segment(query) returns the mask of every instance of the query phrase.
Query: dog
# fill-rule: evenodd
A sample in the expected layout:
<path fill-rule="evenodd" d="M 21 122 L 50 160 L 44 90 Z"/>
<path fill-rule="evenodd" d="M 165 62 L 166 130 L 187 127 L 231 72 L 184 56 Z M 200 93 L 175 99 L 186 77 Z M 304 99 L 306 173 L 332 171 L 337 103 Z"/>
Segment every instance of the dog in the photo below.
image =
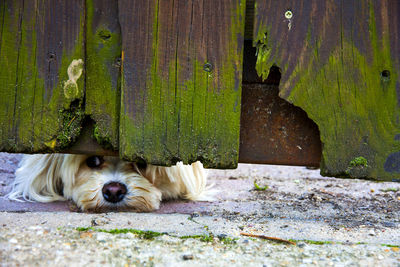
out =
<path fill-rule="evenodd" d="M 207 175 L 202 163 L 198 161 L 190 165 L 185 165 L 179 161 L 176 166 L 164 167 L 135 163 L 124 161 L 116 157 L 88 155 L 58 154 L 38 154 L 36 155 L 25 155 L 19 165 L 11 191 L 8 195 L 8 199 L 23 201 L 19 198 L 29 201 L 48 202 L 63 200 L 73 200 L 81 210 L 99 212 L 110 210 L 134 210 L 140 212 L 146 212 L 158 209 L 162 200 L 181 198 L 194 201 L 212 201 L 216 192 L 207 185 Z"/>

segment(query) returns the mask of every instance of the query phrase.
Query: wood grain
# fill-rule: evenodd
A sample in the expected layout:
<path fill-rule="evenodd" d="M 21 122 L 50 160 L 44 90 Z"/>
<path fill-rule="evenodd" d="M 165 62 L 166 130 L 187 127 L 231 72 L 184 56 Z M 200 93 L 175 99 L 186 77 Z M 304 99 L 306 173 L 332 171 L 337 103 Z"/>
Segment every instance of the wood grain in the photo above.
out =
<path fill-rule="evenodd" d="M 86 83 L 85 114 L 89 116 L 95 123 L 93 135 L 97 142 L 105 148 L 114 150 L 118 150 L 119 144 L 118 138 L 119 134 L 120 94 L 121 41 L 121 36 L 120 27 L 118 19 L 118 8 L 117 1 L 97 0 L 86 0 L 86 7 Z"/>
<path fill-rule="evenodd" d="M 223 1 L 130 1 L 122 0 L 118 2 L 122 36 L 123 59 L 122 64 L 122 100 L 120 124 L 120 156 L 130 160 L 142 159 L 154 164 L 169 165 L 179 161 L 187 163 L 201 159 L 207 167 L 236 167 L 238 158 L 242 60 L 245 2 L 236 0 Z"/>
<path fill-rule="evenodd" d="M 54 151 L 70 144 L 78 134 L 80 127 L 80 119 L 79 115 L 84 93 L 84 79 L 79 79 L 78 75 L 83 68 L 84 46 L 83 40 L 84 24 L 84 2 L 79 0 L 69 1 L 28 1 L 18 0 L 14 1 L 2 0 L 0 4 L 0 129 L 0 151 L 29 152 Z M 70 69 L 74 78 L 70 80 L 67 71 L 73 62 L 77 63 L 75 67 Z"/>
<path fill-rule="evenodd" d="M 400 86 L 400 3 L 396 1 L 317 1 L 261 1 L 256 1 L 253 45 L 258 48 L 257 71 L 265 79 L 272 65 L 281 67 L 282 75 L 280 86 L 280 96 L 305 110 L 310 118 L 314 120 L 319 128 L 323 145 L 321 168 L 322 174 L 386 180 L 398 179 L 400 172 L 400 144 L 396 137 L 400 132 L 399 112 Z"/>

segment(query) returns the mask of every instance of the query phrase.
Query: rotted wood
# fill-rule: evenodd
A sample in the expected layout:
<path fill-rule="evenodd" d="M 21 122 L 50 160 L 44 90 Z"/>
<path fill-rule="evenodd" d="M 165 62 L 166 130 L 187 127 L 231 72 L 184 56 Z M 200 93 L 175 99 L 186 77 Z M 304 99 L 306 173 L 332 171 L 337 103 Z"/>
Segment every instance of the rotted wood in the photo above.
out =
<path fill-rule="evenodd" d="M 244 23 L 245 1 L 240 0 L 218 1 L 135 1 L 122 0 L 118 2 L 122 37 L 122 102 L 120 122 L 120 154 L 124 159 L 133 160 L 142 159 L 153 164 L 169 165 L 181 160 L 187 163 L 201 159 L 206 167 L 223 168 L 233 168 L 237 166 L 239 150 L 239 135 Z"/>
<path fill-rule="evenodd" d="M 332 0 L 324 1 L 313 0 L 309 1 L 270 1 L 258 0 L 256 4 L 253 44 L 257 49 L 257 71 L 265 80 L 272 66 L 280 67 L 282 74 L 279 95 L 284 99 L 303 109 L 319 128 L 323 145 L 321 172 L 328 175 L 387 180 L 398 179 L 400 175 L 400 124 L 399 120 L 400 110 L 399 105 L 400 95 L 400 1 L 336 1 Z"/>
<path fill-rule="evenodd" d="M 64 1 L 45 1 L 1 0 L 0 8 L 0 77 L 0 150 L 12 152 L 49 152 L 61 149 L 72 143 L 79 133 L 84 89 L 84 80 L 81 76 L 83 72 L 84 48 L 84 0 Z"/>

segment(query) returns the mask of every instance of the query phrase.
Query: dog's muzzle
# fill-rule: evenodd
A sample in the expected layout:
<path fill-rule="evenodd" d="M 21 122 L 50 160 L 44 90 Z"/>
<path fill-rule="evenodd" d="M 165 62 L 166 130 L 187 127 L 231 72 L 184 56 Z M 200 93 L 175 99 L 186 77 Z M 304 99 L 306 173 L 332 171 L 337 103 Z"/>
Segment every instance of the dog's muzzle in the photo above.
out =
<path fill-rule="evenodd" d="M 127 192 L 127 189 L 125 185 L 121 183 L 117 182 L 111 182 L 106 184 L 105 184 L 102 189 L 102 193 L 104 198 L 107 202 L 116 203 L 122 201 Z"/>

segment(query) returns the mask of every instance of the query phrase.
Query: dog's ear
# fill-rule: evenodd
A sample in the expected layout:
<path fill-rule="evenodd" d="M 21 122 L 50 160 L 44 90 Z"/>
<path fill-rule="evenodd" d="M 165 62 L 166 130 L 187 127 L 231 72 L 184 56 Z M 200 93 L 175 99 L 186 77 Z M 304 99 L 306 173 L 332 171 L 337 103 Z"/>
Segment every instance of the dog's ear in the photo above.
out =
<path fill-rule="evenodd" d="M 163 195 L 163 199 L 173 199 L 178 197 L 190 200 L 199 201 L 212 201 L 217 192 L 216 190 L 212 189 L 212 185 L 207 186 L 207 172 L 203 167 L 201 162 L 198 161 L 190 165 L 185 165 L 181 162 L 178 162 L 176 166 L 167 167 L 149 166 L 144 173 L 144 176 L 160 190 Z"/>
<path fill-rule="evenodd" d="M 16 177 L 13 184 L 12 191 L 8 194 L 8 198 L 15 200 L 21 197 L 27 200 L 34 200 L 40 202 L 49 202 L 59 200 L 64 200 L 62 194 L 63 186 L 61 174 L 61 171 L 65 155 L 61 154 L 48 154 L 44 155 L 25 155 L 20 163 L 18 168 L 15 173 Z"/>

